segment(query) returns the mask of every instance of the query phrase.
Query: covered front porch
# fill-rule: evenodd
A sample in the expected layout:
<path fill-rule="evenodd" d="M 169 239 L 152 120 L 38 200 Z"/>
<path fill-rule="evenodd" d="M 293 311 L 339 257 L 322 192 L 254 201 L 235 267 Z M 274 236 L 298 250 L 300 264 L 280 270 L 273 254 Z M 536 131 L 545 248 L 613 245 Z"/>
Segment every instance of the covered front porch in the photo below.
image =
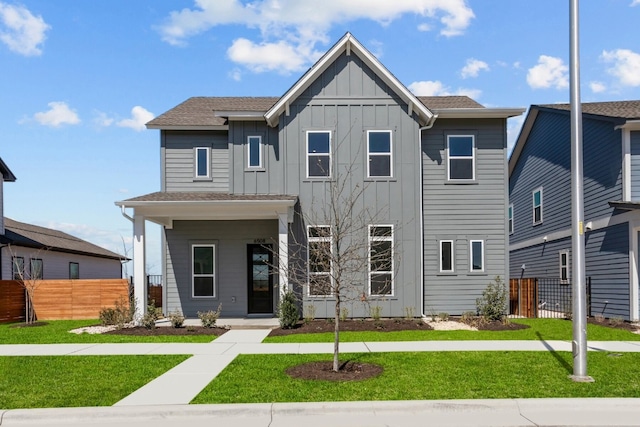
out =
<path fill-rule="evenodd" d="M 167 314 L 173 311 L 179 311 L 189 318 L 197 318 L 197 311 L 215 310 L 222 303 L 222 317 L 244 317 L 253 315 L 274 316 L 280 294 L 289 288 L 286 269 L 289 263 L 289 226 L 292 222 L 297 196 L 251 195 L 235 195 L 205 192 L 157 192 L 115 203 L 122 208 L 122 214 L 133 222 L 133 260 L 134 292 L 137 316 L 144 316 L 147 298 L 145 282 L 146 248 L 146 220 L 162 225 L 162 269 L 165 279 L 163 312 Z M 270 300 L 266 300 L 264 291 L 268 291 Z M 132 215 L 126 209 L 133 209 Z"/>

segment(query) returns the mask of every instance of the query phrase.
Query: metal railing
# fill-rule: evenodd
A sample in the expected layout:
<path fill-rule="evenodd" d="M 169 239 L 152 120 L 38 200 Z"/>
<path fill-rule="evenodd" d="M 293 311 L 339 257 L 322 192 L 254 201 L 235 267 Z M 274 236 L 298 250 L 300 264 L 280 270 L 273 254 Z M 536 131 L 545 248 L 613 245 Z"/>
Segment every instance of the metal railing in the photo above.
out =
<path fill-rule="evenodd" d="M 557 278 L 525 278 L 523 279 L 512 279 L 510 282 L 510 313 L 516 315 L 525 317 L 542 318 L 572 318 L 572 285 L 570 281 Z M 591 317 L 591 277 L 587 277 L 586 289 L 587 297 L 587 316 Z"/>

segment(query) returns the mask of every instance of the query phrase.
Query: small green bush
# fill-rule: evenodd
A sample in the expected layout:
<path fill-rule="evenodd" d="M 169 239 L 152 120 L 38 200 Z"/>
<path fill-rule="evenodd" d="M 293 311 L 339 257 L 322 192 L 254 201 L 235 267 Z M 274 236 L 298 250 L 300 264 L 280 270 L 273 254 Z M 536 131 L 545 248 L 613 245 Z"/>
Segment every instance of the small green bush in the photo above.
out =
<path fill-rule="evenodd" d="M 309 305 L 305 307 L 304 318 L 304 322 L 307 324 L 314 320 L 315 320 L 316 309 L 314 305 Z"/>
<path fill-rule="evenodd" d="M 278 315 L 281 328 L 286 329 L 290 329 L 294 327 L 297 323 L 299 319 L 298 307 L 297 306 L 296 297 L 293 291 L 289 290 L 284 294 L 282 299 L 279 304 L 278 309 Z"/>
<path fill-rule="evenodd" d="M 377 306 L 372 306 L 370 309 L 370 314 L 373 320 L 375 321 L 379 321 L 381 317 L 382 308 L 383 307 L 375 305 Z"/>
<path fill-rule="evenodd" d="M 449 313 L 445 312 L 442 312 L 438 313 L 438 320 L 441 321 L 448 321 L 450 316 Z"/>
<path fill-rule="evenodd" d="M 182 314 L 180 310 L 176 310 L 174 311 L 169 313 L 169 319 L 171 324 L 173 328 L 181 328 L 184 324 L 185 318 L 183 314 Z"/>
<path fill-rule="evenodd" d="M 411 320 L 415 318 L 415 308 L 412 306 L 406 306 L 408 307 L 404 307 L 405 317 L 406 320 Z"/>
<path fill-rule="evenodd" d="M 508 290 L 500 276 L 496 276 L 483 292 L 482 297 L 476 300 L 476 304 L 479 315 L 489 321 L 500 321 L 505 317 L 508 299 Z"/>
<path fill-rule="evenodd" d="M 476 321 L 476 313 L 472 311 L 467 311 L 461 314 L 460 322 L 468 325 L 473 326 Z"/>
<path fill-rule="evenodd" d="M 102 326 L 115 325 L 119 330 L 127 323 L 131 322 L 133 319 L 135 311 L 135 304 L 131 304 L 123 297 L 121 297 L 115 301 L 113 308 L 101 308 L 99 315 Z"/>
<path fill-rule="evenodd" d="M 344 307 L 342 307 L 340 311 L 339 321 L 346 321 L 348 317 L 349 312 L 348 308 Z"/>
<path fill-rule="evenodd" d="M 144 327 L 148 329 L 155 329 L 156 326 L 155 323 L 158 319 L 162 317 L 162 310 L 156 307 L 154 301 L 151 302 L 147 307 L 146 313 L 143 316 L 141 322 Z"/>
<path fill-rule="evenodd" d="M 208 328 L 212 328 L 216 326 L 217 319 L 218 319 L 221 313 L 222 304 L 221 303 L 215 311 L 211 310 L 204 312 L 197 311 L 197 314 L 200 320 L 203 327 Z"/>

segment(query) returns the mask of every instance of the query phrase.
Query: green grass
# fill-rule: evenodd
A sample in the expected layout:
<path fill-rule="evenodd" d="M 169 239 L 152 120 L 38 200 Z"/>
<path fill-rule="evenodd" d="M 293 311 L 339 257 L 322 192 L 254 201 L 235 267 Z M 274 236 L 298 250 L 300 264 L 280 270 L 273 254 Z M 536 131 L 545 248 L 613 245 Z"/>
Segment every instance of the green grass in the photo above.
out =
<path fill-rule="evenodd" d="M 512 322 L 525 324 L 531 326 L 526 329 L 503 331 L 441 331 L 429 330 L 385 332 L 340 332 L 340 342 L 407 341 L 460 340 L 572 340 L 572 322 L 561 319 L 519 319 Z M 640 341 L 640 335 L 619 329 L 615 329 L 597 325 L 587 324 L 587 339 L 595 341 Z M 283 336 L 266 338 L 264 342 L 277 343 L 285 343 L 298 342 L 302 343 L 319 342 L 333 342 L 333 333 L 311 333 L 309 334 L 295 334 Z"/>
<path fill-rule="evenodd" d="M 0 357 L 0 409 L 27 408 L 94 406 L 110 406 L 184 360 L 190 356 L 181 355 L 159 356 L 69 356 L 61 357 L 39 356 Z"/>
<path fill-rule="evenodd" d="M 79 334 L 69 333 L 70 330 L 82 327 L 96 325 L 100 323 L 96 318 L 92 320 L 71 320 L 49 321 L 47 325 L 42 326 L 22 327 L 16 328 L 14 324 L 0 324 L 0 344 L 41 344 L 64 343 L 129 343 L 136 342 L 140 343 L 147 342 L 211 342 L 215 337 L 202 335 L 182 336 L 136 336 L 93 334 Z"/>
<path fill-rule="evenodd" d="M 570 380 L 572 357 L 571 353 L 525 352 L 426 352 L 422 353 L 390 353 L 344 354 L 341 359 L 379 364 L 385 368 L 383 374 L 376 378 L 358 382 L 337 382 L 291 379 L 284 372 L 287 367 L 310 361 L 331 360 L 329 355 L 240 355 L 190 403 L 293 402 L 328 401 L 446 399 L 577 397 L 637 397 L 640 393 L 640 353 L 611 354 L 588 353 L 588 374 L 595 378 L 595 383 L 575 383 Z"/>

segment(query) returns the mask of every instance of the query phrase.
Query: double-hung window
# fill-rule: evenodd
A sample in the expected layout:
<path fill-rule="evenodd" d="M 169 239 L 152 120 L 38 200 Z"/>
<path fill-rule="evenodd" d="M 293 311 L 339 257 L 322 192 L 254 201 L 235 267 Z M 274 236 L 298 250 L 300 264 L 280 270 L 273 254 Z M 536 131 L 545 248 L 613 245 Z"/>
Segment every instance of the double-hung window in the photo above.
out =
<path fill-rule="evenodd" d="M 484 240 L 470 240 L 470 272 L 484 272 Z"/>
<path fill-rule="evenodd" d="M 393 269 L 394 265 L 393 258 L 394 254 L 393 227 L 390 225 L 369 225 L 369 287 L 370 295 L 375 296 L 386 296 L 393 295 Z"/>
<path fill-rule="evenodd" d="M 16 257 L 12 257 L 12 274 L 13 280 L 21 280 L 25 278 L 24 275 L 25 272 L 24 267 L 24 257 L 18 256 L 14 256 Z"/>
<path fill-rule="evenodd" d="M 393 177 L 392 143 L 392 135 L 391 131 L 367 131 L 367 152 L 368 158 L 367 171 L 368 177 Z"/>
<path fill-rule="evenodd" d="M 195 178 L 205 179 L 210 177 L 210 147 L 194 147 L 194 174 Z"/>
<path fill-rule="evenodd" d="M 448 135 L 447 140 L 448 172 L 448 180 L 452 181 L 475 180 L 475 144 L 473 135 Z"/>
<path fill-rule="evenodd" d="M 43 279 L 43 260 L 39 258 L 31 258 L 30 261 L 30 269 L 29 278 L 33 280 L 36 279 Z"/>
<path fill-rule="evenodd" d="M 307 231 L 308 235 L 308 281 L 309 279 L 308 292 L 308 296 L 328 296 L 332 294 L 332 279 L 331 277 L 332 267 L 331 263 L 332 259 L 332 241 L 331 230 L 329 226 L 310 226 Z"/>
<path fill-rule="evenodd" d="M 513 234 L 514 230 L 514 211 L 513 204 L 510 204 L 508 208 L 508 232 L 509 234 Z"/>
<path fill-rule="evenodd" d="M 192 247 L 192 295 L 194 298 L 215 297 L 215 245 L 211 244 L 194 244 Z"/>
<path fill-rule="evenodd" d="M 454 271 L 454 244 L 453 240 L 440 240 L 440 272 L 449 273 Z"/>
<path fill-rule="evenodd" d="M 263 157 L 262 136 L 248 136 L 247 141 L 247 167 L 251 169 L 256 169 L 263 168 Z"/>
<path fill-rule="evenodd" d="M 532 196 L 533 218 L 533 225 L 542 223 L 543 219 L 543 191 L 542 186 L 533 191 Z"/>
<path fill-rule="evenodd" d="M 561 251 L 559 254 L 559 266 L 561 283 L 569 283 L 570 279 L 569 256 L 569 251 Z"/>
<path fill-rule="evenodd" d="M 324 177 L 331 177 L 331 131 L 307 131 L 307 149 L 306 153 L 307 159 L 307 178 Z"/>

